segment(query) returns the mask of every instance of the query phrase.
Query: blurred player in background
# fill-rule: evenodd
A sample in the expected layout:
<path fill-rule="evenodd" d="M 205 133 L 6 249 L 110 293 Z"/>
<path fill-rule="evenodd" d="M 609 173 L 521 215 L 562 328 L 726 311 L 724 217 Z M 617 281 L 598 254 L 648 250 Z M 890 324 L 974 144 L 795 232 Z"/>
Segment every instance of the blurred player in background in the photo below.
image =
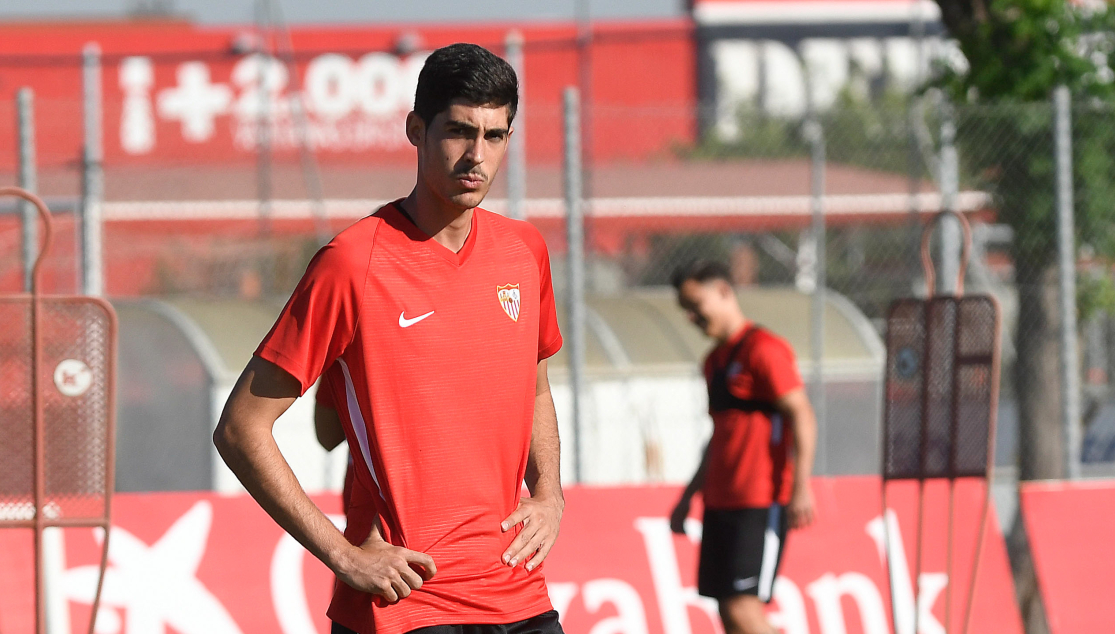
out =
<path fill-rule="evenodd" d="M 341 233 L 315 256 L 284 310 L 235 385 L 213 437 L 223 459 L 271 517 L 334 572 L 339 580 L 328 612 L 335 633 L 394 634 L 416 631 L 432 634 L 557 634 L 562 632 L 539 567 L 555 542 L 564 505 L 559 476 L 559 438 L 545 361 L 561 347 L 546 247 L 536 228 L 480 209 L 505 153 L 518 100 L 518 81 L 509 64 L 478 46 L 458 44 L 433 51 L 420 72 L 414 110 L 406 118 L 406 133 L 417 152 L 417 182 L 409 196 L 385 206 Z M 345 533 L 341 534 L 306 495 L 274 441 L 273 422 L 324 372 L 352 454 L 355 475 Z M 524 479 L 531 496 L 520 498 Z"/>
<path fill-rule="evenodd" d="M 719 262 L 699 261 L 676 271 L 673 280 L 679 303 L 694 324 L 718 343 L 705 360 L 704 369 L 714 430 L 699 467 L 671 515 L 671 530 L 683 534 L 692 496 L 701 491 L 705 508 L 698 575 L 698 593 L 717 599 L 726 634 L 773 634 L 777 632 L 766 619 L 764 605 L 770 600 L 788 529 L 806 527 L 813 521 L 814 503 L 809 483 L 815 451 L 816 421 L 796 365 L 794 353 L 787 341 L 746 320 L 738 302 L 728 267 Z"/>

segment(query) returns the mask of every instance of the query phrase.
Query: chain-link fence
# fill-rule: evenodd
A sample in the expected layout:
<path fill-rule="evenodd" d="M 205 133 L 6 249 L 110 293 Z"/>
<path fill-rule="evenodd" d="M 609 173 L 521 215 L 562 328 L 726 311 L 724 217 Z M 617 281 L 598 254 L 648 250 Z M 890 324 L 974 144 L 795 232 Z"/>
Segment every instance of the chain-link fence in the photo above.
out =
<path fill-rule="evenodd" d="M 585 389 L 580 419 L 581 455 L 566 451 L 565 473 L 580 459 L 584 480 L 600 482 L 681 481 L 690 475 L 709 427 L 699 362 L 710 346 L 676 307 L 668 279 L 676 268 L 699 257 L 729 262 L 746 314 L 791 341 L 823 423 L 819 473 L 878 473 L 884 318 L 892 300 L 925 293 L 919 250 L 923 227 L 940 209 L 955 208 L 973 221 L 973 243 L 966 290 L 996 296 L 1004 315 L 1002 396 L 996 461 L 1002 468 L 1021 464 L 1023 478 L 1064 474 L 1061 311 L 1058 304 L 1056 150 L 1052 103 L 953 108 L 931 95 L 914 99 L 894 92 L 862 95 L 850 90 L 823 112 L 786 118 L 746 104 L 730 112 L 673 98 L 633 105 L 598 84 L 582 93 L 585 218 Z M 176 361 L 160 380 L 160 364 L 135 361 L 137 389 L 121 398 L 121 418 L 174 418 L 156 405 L 158 390 L 209 395 L 193 441 L 173 434 L 199 456 L 207 451 L 209 420 L 316 249 L 324 240 L 387 200 L 406 195 L 414 181 L 413 158 L 401 133 L 405 91 L 381 92 L 345 100 L 326 90 L 305 113 L 289 93 L 322 89 L 309 71 L 407 73 L 422 59 L 383 50 L 341 60 L 319 56 L 287 62 L 229 54 L 204 59 L 104 57 L 104 84 L 120 86 L 122 98 L 105 102 L 105 147 L 103 219 L 105 293 L 122 306 L 122 349 L 151 354 L 151 346 L 128 346 L 128 319 L 144 342 L 168 328 L 180 333 L 174 350 L 193 350 L 197 359 Z M 1115 400 L 1109 379 L 1115 372 L 1115 297 L 1110 256 L 1115 113 L 1105 104 L 1076 104 L 1072 116 L 1082 402 L 1079 454 L 1085 474 L 1109 472 L 1115 462 Z M 511 188 L 502 174 L 487 202 L 494 211 L 507 212 L 509 192 L 526 192 L 521 207 L 549 243 L 565 331 L 569 331 L 562 151 L 563 110 L 556 94 L 538 98 L 528 82 L 518 131 L 528 139 L 524 181 Z M 46 286 L 53 293 L 78 290 L 81 278 L 78 212 L 82 193 L 81 99 L 36 96 L 38 188 L 60 215 Z M 151 89 L 171 75 L 227 108 L 221 119 L 191 111 L 168 123 L 160 118 L 181 105 Z M 0 215 L 0 280 L 13 291 L 21 278 L 19 216 Z M 575 433 L 565 352 L 551 364 L 564 434 Z M 932 242 L 943 280 L 955 269 L 959 242 L 946 226 Z M 526 48 L 527 68 L 578 51 L 571 38 Z M 15 101 L 0 100 L 0 138 L 15 138 Z M 180 478 L 183 487 L 224 486 L 219 467 L 209 463 L 210 474 Z M 247 90 L 287 77 L 267 100 Z M 338 484 L 340 468 L 333 464 L 319 478 L 322 488 Z M 193 143 L 208 132 L 230 147 Z M 16 169 L 2 168 L 0 183 L 16 183 Z M 121 481 L 144 481 L 124 468 Z M 81 83 L 76 65 L 65 81 Z M 163 474 L 159 486 L 177 486 Z"/>
<path fill-rule="evenodd" d="M 33 189 L 45 196 L 49 206 L 55 212 L 54 241 L 51 258 L 44 263 L 42 279 L 49 292 L 72 293 L 80 289 L 79 201 L 82 181 L 81 159 L 79 151 L 53 151 L 68 144 L 68 135 L 81 130 L 81 101 L 72 99 L 37 96 L 31 102 L 32 120 L 28 122 L 33 130 L 33 149 L 31 153 L 35 163 Z M 24 289 L 24 241 L 19 203 L 12 199 L 0 201 L 0 280 L 6 292 Z M 0 185 L 22 184 L 16 159 L 20 122 L 17 94 L 13 91 L 0 101 L 0 139 L 8 140 L 10 155 L 0 162 Z M 80 80 L 75 72 L 68 79 L 80 87 Z M 32 210 L 29 217 L 37 218 Z"/>
<path fill-rule="evenodd" d="M 1064 476 L 1077 455 L 1084 474 L 1111 473 L 1115 438 L 1109 383 L 1111 247 L 1107 245 L 1111 222 L 1110 107 L 1078 104 L 1072 111 L 1072 174 L 1075 196 L 1079 331 L 1074 339 L 1082 357 L 1083 399 L 1076 433 L 1066 429 L 1063 317 L 1058 280 L 1058 208 L 1053 104 L 950 107 L 932 96 L 915 99 L 886 94 L 868 101 L 847 96 L 827 111 L 792 119 L 771 116 L 755 108 L 741 107 L 733 125 L 713 129 L 653 160 L 636 163 L 596 162 L 588 166 L 589 199 L 587 217 L 589 320 L 605 316 L 595 305 L 617 295 L 639 302 L 650 296 L 671 296 L 666 287 L 672 270 L 699 257 L 728 261 L 739 288 L 744 311 L 793 342 L 825 429 L 817 466 L 822 473 L 874 472 L 879 391 L 877 337 L 882 337 L 886 310 L 894 299 L 926 293 L 919 249 L 924 228 L 935 213 L 949 207 L 969 216 L 974 228 L 965 290 L 995 296 L 1004 314 L 1002 382 L 996 464 L 1024 478 Z M 587 326 L 611 368 L 621 368 L 649 343 L 628 316 Z M 960 254 L 959 231 L 950 235 L 946 225 L 931 242 L 940 281 L 957 268 Z M 824 210 L 823 265 L 817 266 L 811 216 L 815 204 Z M 675 461 L 683 460 L 662 419 L 638 435 L 657 436 Z M 588 434 L 608 416 L 598 407 L 583 415 Z M 824 280 L 824 310 L 800 296 L 818 294 L 817 279 Z M 819 163 L 810 130 L 822 130 L 824 160 Z M 771 310 L 769 297 L 780 290 L 785 311 Z M 823 169 L 823 196 L 813 179 Z M 1074 452 L 1066 452 L 1065 442 L 1079 442 Z M 682 471 L 665 467 L 669 479 Z"/>

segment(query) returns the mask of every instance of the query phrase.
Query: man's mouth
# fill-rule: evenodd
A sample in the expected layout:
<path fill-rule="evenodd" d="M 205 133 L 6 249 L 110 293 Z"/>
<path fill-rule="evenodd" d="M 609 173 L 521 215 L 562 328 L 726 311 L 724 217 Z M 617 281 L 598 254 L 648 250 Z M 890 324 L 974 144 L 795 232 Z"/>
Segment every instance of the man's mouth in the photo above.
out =
<path fill-rule="evenodd" d="M 484 181 L 483 175 L 467 173 L 465 174 L 456 175 L 456 180 L 467 188 L 474 189 L 480 187 Z"/>

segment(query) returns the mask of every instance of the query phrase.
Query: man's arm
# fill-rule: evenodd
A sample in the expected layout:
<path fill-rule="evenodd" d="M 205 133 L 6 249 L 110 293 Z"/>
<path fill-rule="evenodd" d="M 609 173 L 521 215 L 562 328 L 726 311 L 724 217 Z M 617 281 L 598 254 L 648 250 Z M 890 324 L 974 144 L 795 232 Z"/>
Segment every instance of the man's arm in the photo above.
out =
<path fill-rule="evenodd" d="M 795 446 L 794 486 L 788 512 L 791 528 L 804 528 L 814 521 L 814 501 L 810 485 L 816 446 L 817 426 L 815 416 L 804 389 L 797 388 L 784 395 L 776 401 L 775 406 L 792 427 Z"/>
<path fill-rule="evenodd" d="M 684 523 L 689 514 L 692 497 L 703 488 L 707 471 L 709 455 L 709 445 L 705 444 L 700 463 L 693 477 L 685 489 L 671 514 L 670 525 L 673 532 L 679 534 L 685 534 Z"/>
<path fill-rule="evenodd" d="M 528 461 L 525 478 L 531 497 L 521 499 L 518 508 L 502 522 L 501 528 L 505 533 L 521 522 L 523 529 L 502 556 L 502 562 L 512 567 L 523 562 L 528 571 L 537 568 L 547 556 L 557 538 L 564 502 L 560 479 L 560 442 L 556 415 L 547 375 L 547 360 L 543 359 L 537 365 L 536 396 Z"/>
<path fill-rule="evenodd" d="M 411 590 L 421 587 L 423 579 L 408 565 L 413 563 L 423 567 L 427 581 L 437 571 L 430 556 L 385 543 L 375 529 L 361 547 L 352 546 L 344 536 L 308 497 L 279 450 L 272 433 L 274 423 L 299 395 L 300 385 L 296 379 L 271 362 L 254 356 L 239 378 L 227 402 L 214 434 L 214 443 L 225 462 L 261 506 L 279 525 L 353 588 L 379 595 L 391 603 L 407 596 Z"/>

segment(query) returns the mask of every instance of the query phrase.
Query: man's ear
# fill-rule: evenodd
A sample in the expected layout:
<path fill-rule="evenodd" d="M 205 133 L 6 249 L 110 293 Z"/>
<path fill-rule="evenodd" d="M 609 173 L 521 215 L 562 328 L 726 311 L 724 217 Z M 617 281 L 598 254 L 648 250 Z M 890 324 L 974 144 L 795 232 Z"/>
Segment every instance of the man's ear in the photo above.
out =
<path fill-rule="evenodd" d="M 409 141 L 415 147 L 422 145 L 426 131 L 426 127 L 425 123 L 419 115 L 415 111 L 410 111 L 406 118 L 406 134 Z"/>
<path fill-rule="evenodd" d="M 726 281 L 721 279 L 716 279 L 716 285 L 720 295 L 724 298 L 728 298 L 734 295 L 734 289 L 730 283 Z"/>

